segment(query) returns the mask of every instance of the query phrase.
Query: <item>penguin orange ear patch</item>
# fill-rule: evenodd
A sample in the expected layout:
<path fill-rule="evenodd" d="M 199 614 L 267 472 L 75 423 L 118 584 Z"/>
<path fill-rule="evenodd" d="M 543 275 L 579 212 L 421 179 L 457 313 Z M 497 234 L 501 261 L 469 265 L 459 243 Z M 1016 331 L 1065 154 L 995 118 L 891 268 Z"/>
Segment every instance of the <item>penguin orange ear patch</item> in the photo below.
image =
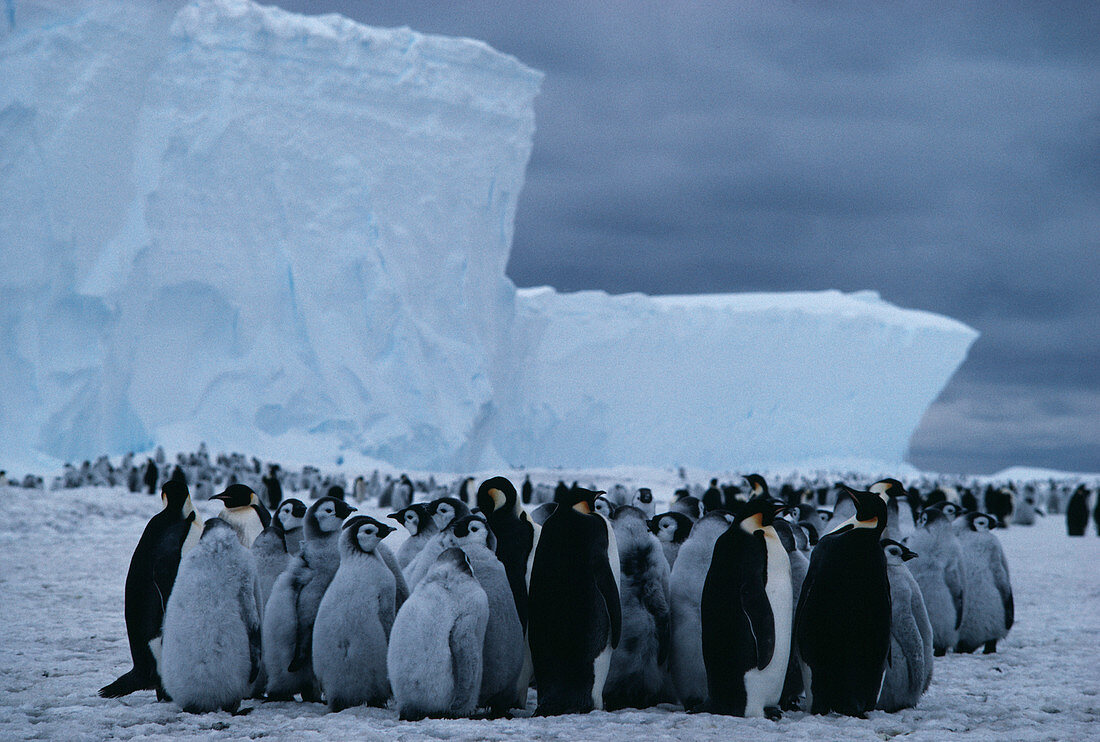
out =
<path fill-rule="evenodd" d="M 583 500 L 573 505 L 574 509 L 584 514 L 591 514 L 592 512 L 587 501 L 583 501 Z"/>

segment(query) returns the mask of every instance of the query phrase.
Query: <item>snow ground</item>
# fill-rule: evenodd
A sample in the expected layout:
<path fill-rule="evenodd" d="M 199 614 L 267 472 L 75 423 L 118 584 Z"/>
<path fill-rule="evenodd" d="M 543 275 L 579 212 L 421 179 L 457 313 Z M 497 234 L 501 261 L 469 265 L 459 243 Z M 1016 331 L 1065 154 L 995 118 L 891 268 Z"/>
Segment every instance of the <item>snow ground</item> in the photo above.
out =
<path fill-rule="evenodd" d="M 1100 738 L 1100 537 L 1067 538 L 1061 517 L 1041 518 L 1036 526 L 999 532 L 1011 566 L 1018 621 L 997 654 L 937 658 L 931 687 L 917 708 L 894 714 L 874 712 L 865 720 L 790 713 L 778 722 L 686 714 L 676 707 L 542 719 L 466 720 L 397 721 L 396 711 L 356 708 L 329 715 L 321 704 L 245 702 L 254 709 L 248 716 L 182 713 L 175 705 L 157 703 L 151 690 L 120 699 L 100 699 L 95 691 L 131 667 L 122 613 L 124 576 L 133 548 L 147 520 L 160 508 L 159 499 L 106 488 L 48 492 L 0 488 L 0 663 L 0 739 L 136 740 L 203 739 L 520 740 L 678 740 L 752 738 L 754 742 L 814 740 L 1075 740 Z M 217 503 L 196 503 L 203 516 L 213 515 Z"/>

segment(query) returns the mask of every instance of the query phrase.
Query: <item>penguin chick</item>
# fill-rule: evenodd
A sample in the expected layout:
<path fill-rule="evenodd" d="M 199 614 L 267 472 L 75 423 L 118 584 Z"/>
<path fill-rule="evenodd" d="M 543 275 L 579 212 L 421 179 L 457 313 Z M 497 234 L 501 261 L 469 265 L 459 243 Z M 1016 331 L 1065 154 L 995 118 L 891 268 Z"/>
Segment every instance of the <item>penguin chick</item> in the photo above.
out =
<path fill-rule="evenodd" d="M 670 644 L 669 566 L 657 537 L 649 530 L 644 513 L 631 505 L 617 509 L 613 522 L 620 563 L 620 602 L 622 613 L 622 631 L 619 645 L 614 649 L 603 695 L 605 708 L 609 710 L 624 708 L 648 708 L 662 701 L 661 693 L 665 682 L 665 670 Z"/>
<path fill-rule="evenodd" d="M 300 552 L 302 539 L 304 519 L 307 509 L 306 505 L 300 500 L 290 497 L 279 504 L 273 520 L 278 521 L 283 531 L 287 554 L 294 556 Z"/>
<path fill-rule="evenodd" d="M 910 565 L 911 572 L 919 584 L 933 630 L 934 656 L 942 656 L 956 646 L 965 605 L 966 579 L 962 549 L 957 533 L 942 509 L 932 507 L 924 510 L 918 519 L 917 528 L 908 540 L 907 546 L 922 556 Z"/>
<path fill-rule="evenodd" d="M 905 563 L 919 556 L 899 542 L 889 539 L 882 539 L 881 544 L 886 556 L 892 607 L 890 660 L 887 665 L 876 707 L 891 713 L 915 706 L 931 680 L 933 656 L 932 629 L 919 587 Z"/>
<path fill-rule="evenodd" d="M 217 517 L 234 528 L 242 545 L 250 549 L 255 539 L 270 523 L 271 517 L 257 495 L 251 488 L 243 484 L 232 484 L 225 491 L 210 498 L 222 501 L 224 507 Z"/>
<path fill-rule="evenodd" d="M 489 616 L 488 596 L 473 575 L 471 566 L 461 549 L 453 548 L 442 552 L 397 614 L 390 636 L 387 659 L 391 683 L 400 719 L 413 721 L 428 717 L 469 717 L 476 709 L 482 680 L 484 639 Z"/>
<path fill-rule="evenodd" d="M 524 665 L 525 646 L 523 633 L 505 566 L 494 552 L 495 539 L 486 519 L 477 513 L 454 520 L 443 539 L 447 548 L 460 548 L 465 554 L 473 575 L 486 593 L 489 609 L 482 654 L 484 668 L 479 694 L 478 707 L 487 708 L 492 717 L 502 716 L 518 704 L 520 692 L 518 681 Z"/>
<path fill-rule="evenodd" d="M 662 550 L 670 569 L 674 566 L 680 548 L 689 535 L 695 520 L 679 511 L 673 510 L 668 512 L 655 516 L 647 522 L 648 528 L 657 538 L 661 545 Z"/>
<path fill-rule="evenodd" d="M 643 487 L 638 489 L 630 504 L 642 511 L 647 517 L 653 517 L 655 513 L 655 502 L 652 492 L 650 488 Z"/>
<path fill-rule="evenodd" d="M 427 507 L 427 513 L 433 520 L 438 532 L 429 539 L 419 553 L 404 569 L 404 577 L 410 590 L 414 590 L 417 584 L 434 564 L 444 549 L 442 534 L 454 519 L 468 515 L 470 511 L 468 506 L 456 498 L 444 497 L 432 501 Z"/>
<path fill-rule="evenodd" d="M 344 522 L 339 538 L 340 564 L 318 607 L 312 638 L 312 655 L 313 669 L 330 710 L 335 711 L 361 704 L 379 707 L 385 706 L 391 694 L 386 662 L 386 651 L 397 608 L 397 585 L 394 573 L 379 552 L 381 541 L 395 529 L 368 516 L 357 516 Z"/>
<path fill-rule="evenodd" d="M 217 518 L 207 522 L 198 546 L 182 560 L 176 582 L 165 613 L 163 653 L 163 679 L 165 690 L 185 711 L 196 713 L 221 709 L 234 713 L 260 671 L 260 622 L 255 599 L 255 569 L 251 555 L 240 543 L 235 529 Z"/>
<path fill-rule="evenodd" d="M 339 565 L 340 559 L 338 542 L 341 523 L 354 509 L 341 500 L 323 496 L 309 508 L 305 516 L 302 552 L 294 558 L 276 581 L 266 605 L 263 621 L 263 658 L 267 681 L 267 697 L 274 700 L 288 700 L 300 692 L 305 700 L 317 700 L 318 696 L 311 658 L 313 625 L 319 604 Z"/>
<path fill-rule="evenodd" d="M 980 512 L 967 514 L 960 519 L 966 527 L 958 533 L 963 559 L 963 569 L 966 592 L 956 651 L 968 653 L 983 645 L 986 654 L 995 652 L 997 642 L 1006 636 L 1014 621 L 1014 603 L 1007 562 L 998 539 L 992 531 L 996 520 L 991 516 Z"/>
<path fill-rule="evenodd" d="M 434 520 L 428 512 L 428 505 L 424 503 L 415 503 L 401 510 L 386 516 L 401 523 L 408 531 L 410 535 L 399 547 L 397 555 L 397 560 L 402 570 L 406 569 L 411 562 L 420 552 L 433 535 L 439 532 Z"/>

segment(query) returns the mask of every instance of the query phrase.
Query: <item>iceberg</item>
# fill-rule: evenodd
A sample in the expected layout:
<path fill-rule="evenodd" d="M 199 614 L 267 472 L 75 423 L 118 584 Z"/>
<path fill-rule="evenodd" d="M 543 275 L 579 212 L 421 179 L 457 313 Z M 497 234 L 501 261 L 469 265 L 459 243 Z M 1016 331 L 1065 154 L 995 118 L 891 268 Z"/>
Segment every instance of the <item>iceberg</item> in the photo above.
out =
<path fill-rule="evenodd" d="M 244 0 L 161 2 L 7 0 L 0 18 L 0 394 L 0 465 L 90 458 L 153 447 L 192 451 L 199 443 L 280 460 L 321 462 L 358 456 L 418 470 L 459 471 L 508 465 L 597 466 L 625 463 L 719 467 L 833 456 L 900 460 L 922 414 L 964 358 L 977 333 L 948 318 L 895 308 L 870 293 L 656 297 L 516 288 L 505 274 L 516 208 L 534 135 L 533 103 L 543 75 L 480 42 L 368 27 L 336 15 L 305 17 Z"/>

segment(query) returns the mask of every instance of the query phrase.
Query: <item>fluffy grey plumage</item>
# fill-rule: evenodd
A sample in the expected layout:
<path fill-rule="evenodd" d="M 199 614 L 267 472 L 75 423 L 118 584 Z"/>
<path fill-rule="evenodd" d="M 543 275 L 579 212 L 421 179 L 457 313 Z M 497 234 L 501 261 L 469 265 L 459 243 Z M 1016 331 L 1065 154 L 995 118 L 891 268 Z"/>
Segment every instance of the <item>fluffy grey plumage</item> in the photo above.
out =
<path fill-rule="evenodd" d="M 722 513 L 709 513 L 693 526 L 691 533 L 680 549 L 670 577 L 672 647 L 670 654 L 670 666 L 677 695 L 686 709 L 694 709 L 706 700 L 708 692 L 707 679 L 702 650 L 700 609 L 703 587 L 710 565 L 715 542 L 731 525 Z"/>
<path fill-rule="evenodd" d="M 664 700 L 662 691 L 666 685 L 666 665 L 670 642 L 669 567 L 660 543 L 647 526 L 645 513 L 628 505 L 618 510 L 612 523 L 620 562 L 620 602 L 622 613 L 621 640 L 613 652 L 608 676 L 604 688 L 604 703 L 607 710 L 650 707 Z"/>
<path fill-rule="evenodd" d="M 919 585 L 933 630 L 934 653 L 938 656 L 955 647 L 964 609 L 966 587 L 961 546 L 955 530 L 945 515 L 939 510 L 932 508 L 921 513 L 916 531 L 907 539 L 906 545 L 920 556 L 911 563 L 910 570 Z"/>
<path fill-rule="evenodd" d="M 208 521 L 200 542 L 182 561 L 165 613 L 161 673 L 165 691 L 186 711 L 198 713 L 220 709 L 235 711 L 247 695 L 260 667 L 260 625 L 255 596 L 255 567 L 251 554 L 241 545 L 234 529 L 218 519 Z"/>
<path fill-rule="evenodd" d="M 483 671 L 479 697 L 479 707 L 488 708 L 493 716 L 502 715 L 517 705 L 517 681 L 524 664 L 525 645 L 523 632 L 504 565 L 488 546 L 489 527 L 484 519 L 475 514 L 458 520 L 448 532 L 447 540 L 448 546 L 458 547 L 465 553 L 474 576 L 486 593 L 489 607 L 489 614 L 483 647 Z"/>
<path fill-rule="evenodd" d="M 391 695 L 386 662 L 386 650 L 397 607 L 397 586 L 394 573 L 378 551 L 381 540 L 394 529 L 371 518 L 357 517 L 348 522 L 339 535 L 340 565 L 319 606 L 313 632 L 312 645 L 313 670 L 330 709 L 336 711 L 355 705 L 384 706 Z"/>
<path fill-rule="evenodd" d="M 400 546 L 397 553 L 397 560 L 402 570 L 406 569 L 424 547 L 439 530 L 432 517 L 428 514 L 426 504 L 415 504 L 388 516 L 400 522 L 409 530 L 410 536 Z"/>
<path fill-rule="evenodd" d="M 966 597 L 962 619 L 958 634 L 957 651 L 970 653 L 984 644 L 988 653 L 994 651 L 996 642 L 1006 636 L 1014 621 L 1014 603 L 1007 562 L 998 539 L 991 530 L 993 518 L 983 513 L 970 513 L 965 516 L 966 527 L 958 532 L 962 550 L 966 589 Z"/>
<path fill-rule="evenodd" d="M 387 660 L 391 682 L 400 718 L 404 720 L 415 720 L 427 717 L 468 717 L 475 711 L 480 691 L 483 668 L 483 644 L 489 616 L 488 596 L 473 576 L 469 562 L 460 549 L 448 549 L 442 553 L 398 612 L 391 632 Z"/>
<path fill-rule="evenodd" d="M 343 502 L 327 496 L 314 503 L 306 514 L 304 539 L 301 554 L 294 558 L 276 581 L 266 606 L 263 622 L 264 669 L 267 675 L 267 697 L 274 699 L 289 699 L 299 692 L 305 700 L 318 700 L 319 693 L 312 669 L 312 632 L 317 610 L 326 589 L 335 575 L 340 562 L 338 542 L 340 525 L 351 509 Z"/>
<path fill-rule="evenodd" d="M 906 563 L 906 557 L 914 553 L 899 544 L 887 541 L 884 545 L 892 604 L 890 661 L 886 668 L 876 708 L 891 712 L 915 706 L 931 681 L 933 661 L 933 633 L 919 586 Z"/>
<path fill-rule="evenodd" d="M 274 523 L 260 534 L 253 543 L 251 550 L 256 564 L 260 614 L 262 619 L 265 607 L 277 579 L 286 568 L 290 560 L 290 556 L 287 551 L 284 534 L 281 528 Z"/>

